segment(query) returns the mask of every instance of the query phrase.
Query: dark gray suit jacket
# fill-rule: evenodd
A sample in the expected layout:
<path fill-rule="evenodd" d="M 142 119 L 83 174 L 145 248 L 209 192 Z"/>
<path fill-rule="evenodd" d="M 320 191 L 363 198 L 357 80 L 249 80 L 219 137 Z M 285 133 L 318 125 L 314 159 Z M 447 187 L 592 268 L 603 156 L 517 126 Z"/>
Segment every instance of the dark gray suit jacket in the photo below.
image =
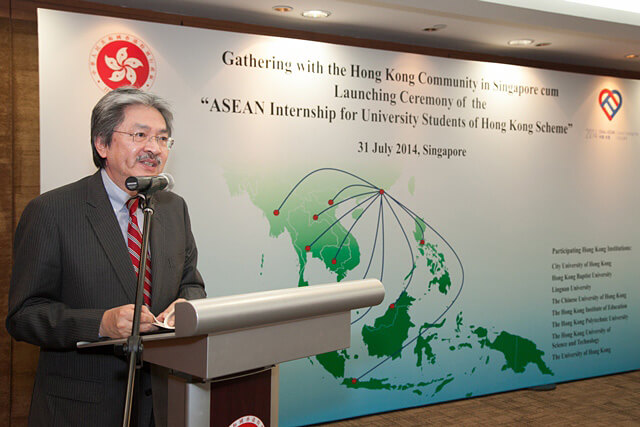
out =
<path fill-rule="evenodd" d="M 9 310 L 6 325 L 12 337 L 41 347 L 29 420 L 31 426 L 73 426 L 77 425 L 110 426 L 121 425 L 126 387 L 127 369 L 126 359 L 114 355 L 112 348 L 79 351 L 75 348 L 78 341 L 96 341 L 102 316 L 106 309 L 131 303 L 135 301 L 136 278 L 124 240 L 98 170 L 93 176 L 43 194 L 28 204 L 17 227 L 14 243 L 14 261 L 9 296 Z M 178 297 L 194 299 L 205 297 L 203 281 L 196 268 L 197 252 L 184 199 L 172 193 L 160 192 L 154 196 L 155 206 L 151 229 L 152 295 L 151 311 L 157 315 Z M 136 425 L 147 425 L 151 416 L 150 380 L 147 372 L 136 385 L 140 388 Z"/>

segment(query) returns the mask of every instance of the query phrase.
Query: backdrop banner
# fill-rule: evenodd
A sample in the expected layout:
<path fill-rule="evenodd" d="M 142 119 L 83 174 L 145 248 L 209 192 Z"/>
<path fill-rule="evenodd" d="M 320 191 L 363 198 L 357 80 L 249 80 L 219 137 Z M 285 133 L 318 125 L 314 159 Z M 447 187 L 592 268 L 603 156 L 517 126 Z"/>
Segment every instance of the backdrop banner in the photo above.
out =
<path fill-rule="evenodd" d="M 378 307 L 352 312 L 352 346 L 348 349 L 286 363 L 281 368 L 280 421 L 283 426 L 308 424 L 640 368 L 639 282 L 640 218 L 640 81 L 629 80 L 245 34 L 42 10 L 38 11 L 42 192 L 69 183 L 95 171 L 90 150 L 90 111 L 104 92 L 126 84 L 145 88 L 167 98 L 175 108 L 175 144 L 166 170 L 176 178 L 175 191 L 187 199 L 209 296 L 216 296 L 376 277 L 386 285 L 386 300 Z"/>

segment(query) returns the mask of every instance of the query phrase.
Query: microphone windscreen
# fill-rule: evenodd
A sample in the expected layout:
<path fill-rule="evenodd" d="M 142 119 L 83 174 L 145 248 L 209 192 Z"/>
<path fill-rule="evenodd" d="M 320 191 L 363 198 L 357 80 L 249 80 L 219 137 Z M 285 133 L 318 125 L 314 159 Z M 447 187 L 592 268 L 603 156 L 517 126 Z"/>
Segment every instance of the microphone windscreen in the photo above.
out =
<path fill-rule="evenodd" d="M 173 190 L 175 183 L 173 176 L 168 173 L 162 173 L 158 176 L 161 176 L 165 178 L 167 182 L 167 186 L 166 186 L 165 190 L 169 191 Z"/>

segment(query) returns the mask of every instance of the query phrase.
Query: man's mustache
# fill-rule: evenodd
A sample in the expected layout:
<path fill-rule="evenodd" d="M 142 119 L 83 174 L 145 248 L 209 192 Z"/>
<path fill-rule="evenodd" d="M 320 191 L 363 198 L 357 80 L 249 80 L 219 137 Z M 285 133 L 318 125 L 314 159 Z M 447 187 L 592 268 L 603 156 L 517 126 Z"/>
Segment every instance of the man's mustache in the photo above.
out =
<path fill-rule="evenodd" d="M 156 163 L 157 165 L 161 165 L 162 164 L 162 160 L 159 156 L 152 153 L 144 153 L 136 158 L 136 161 L 140 162 L 145 161 L 152 161 Z"/>

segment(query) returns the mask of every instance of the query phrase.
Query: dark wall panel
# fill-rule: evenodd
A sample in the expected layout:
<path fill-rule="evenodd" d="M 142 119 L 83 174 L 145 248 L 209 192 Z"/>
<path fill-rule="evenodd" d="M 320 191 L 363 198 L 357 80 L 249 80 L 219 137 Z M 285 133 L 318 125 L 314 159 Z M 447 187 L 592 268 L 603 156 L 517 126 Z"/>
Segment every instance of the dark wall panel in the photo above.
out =
<path fill-rule="evenodd" d="M 13 231 L 13 190 L 12 186 L 13 166 L 11 75 L 11 23 L 8 17 L 8 5 L 0 3 L 0 249 L 0 319 L 3 323 L 7 313 L 7 299 L 12 261 L 11 252 L 11 243 Z M 11 366 L 11 339 L 4 327 L 0 327 L 0 420 L 7 420 L 10 416 Z"/>
<path fill-rule="evenodd" d="M 33 21 L 12 20 L 11 49 L 12 72 L 11 81 L 12 92 L 13 140 L 13 163 L 12 167 L 13 195 L 13 230 L 26 204 L 30 200 L 39 194 L 39 109 L 37 24 Z M 38 347 L 13 341 L 11 359 L 11 394 L 10 413 L 11 425 L 19 426 L 26 425 L 33 382 L 38 355 Z"/>

